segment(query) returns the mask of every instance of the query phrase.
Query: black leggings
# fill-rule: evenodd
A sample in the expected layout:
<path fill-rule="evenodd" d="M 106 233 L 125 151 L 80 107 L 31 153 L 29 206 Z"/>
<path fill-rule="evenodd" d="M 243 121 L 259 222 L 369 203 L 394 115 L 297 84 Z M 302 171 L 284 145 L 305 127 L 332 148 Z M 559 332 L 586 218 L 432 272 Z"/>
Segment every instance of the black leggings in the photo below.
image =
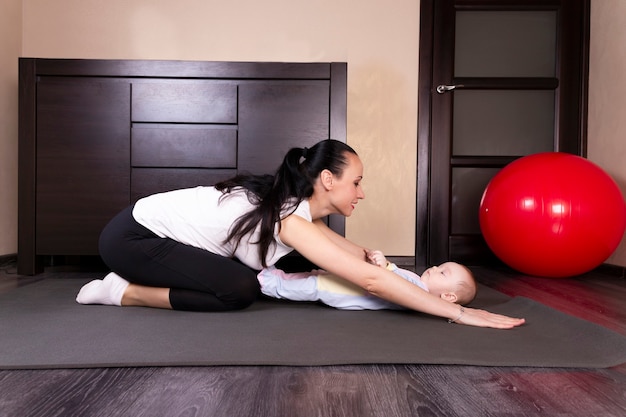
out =
<path fill-rule="evenodd" d="M 261 289 L 256 276 L 257 272 L 235 260 L 177 242 L 168 238 L 161 238 L 134 220 L 131 206 L 121 212 L 108 223 L 101 233 L 99 244 L 100 255 L 110 269 L 132 283 L 148 286 L 170 288 L 170 303 L 175 310 L 202 311 L 221 311 L 239 309 L 249 306 L 257 297 Z"/>

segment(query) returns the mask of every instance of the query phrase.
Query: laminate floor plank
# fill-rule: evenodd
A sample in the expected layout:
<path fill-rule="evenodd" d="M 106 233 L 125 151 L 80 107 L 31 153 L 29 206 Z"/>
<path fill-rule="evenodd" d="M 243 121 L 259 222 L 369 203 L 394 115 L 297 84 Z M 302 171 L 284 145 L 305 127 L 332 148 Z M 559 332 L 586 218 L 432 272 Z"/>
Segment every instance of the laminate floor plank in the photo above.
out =
<path fill-rule="evenodd" d="M 126 415 L 126 410 L 136 399 L 138 388 L 152 375 L 149 369 L 136 370 L 132 368 L 105 368 L 107 369 L 32 370 L 0 371 L 0 415 L 9 417 L 26 416 L 32 417 L 71 416 L 99 416 Z"/>

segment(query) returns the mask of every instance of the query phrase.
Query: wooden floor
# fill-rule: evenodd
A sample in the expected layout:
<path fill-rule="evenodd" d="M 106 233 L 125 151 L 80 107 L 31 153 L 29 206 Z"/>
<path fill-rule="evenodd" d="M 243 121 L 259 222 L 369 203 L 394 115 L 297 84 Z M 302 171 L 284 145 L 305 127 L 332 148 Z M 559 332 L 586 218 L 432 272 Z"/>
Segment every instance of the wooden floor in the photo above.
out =
<path fill-rule="evenodd" d="M 125 368 L 57 370 L 22 370 L 0 371 L 0 417 L 110 416 L 222 416 L 226 417 L 337 416 L 447 416 L 557 416 L 578 417 L 626 416 L 626 365 L 602 370 L 412 365 L 406 366 L 255 367 Z M 562 280 L 530 278 L 505 270 L 473 268 L 480 281 L 511 296 L 523 295 L 565 312 L 599 324 L 626 335 L 626 281 L 623 277 L 594 272 L 579 278 Z M 0 292 L 59 275 L 49 271 L 36 277 L 21 277 L 12 272 L 16 269 L 9 265 L 0 270 Z"/>

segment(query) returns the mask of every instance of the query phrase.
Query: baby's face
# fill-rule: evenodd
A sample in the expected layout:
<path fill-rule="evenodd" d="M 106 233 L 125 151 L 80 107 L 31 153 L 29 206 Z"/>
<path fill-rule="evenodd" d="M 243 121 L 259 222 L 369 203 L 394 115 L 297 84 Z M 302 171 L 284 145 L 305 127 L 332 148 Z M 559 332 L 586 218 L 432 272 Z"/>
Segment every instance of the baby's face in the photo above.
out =
<path fill-rule="evenodd" d="M 470 279 L 469 272 L 462 266 L 454 262 L 446 262 L 438 266 L 431 267 L 424 271 L 421 277 L 422 282 L 426 284 L 429 292 L 435 296 L 440 297 L 442 293 L 455 292 L 458 282 L 464 282 Z"/>

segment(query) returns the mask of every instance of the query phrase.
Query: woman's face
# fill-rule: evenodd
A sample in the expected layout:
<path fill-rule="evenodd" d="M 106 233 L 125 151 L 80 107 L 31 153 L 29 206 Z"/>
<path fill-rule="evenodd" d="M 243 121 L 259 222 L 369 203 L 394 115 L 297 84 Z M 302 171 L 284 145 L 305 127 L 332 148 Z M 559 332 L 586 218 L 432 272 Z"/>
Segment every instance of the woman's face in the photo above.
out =
<path fill-rule="evenodd" d="M 346 157 L 348 163 L 340 177 L 332 175 L 332 186 L 330 189 L 330 202 L 336 213 L 341 214 L 347 217 L 351 215 L 354 210 L 358 200 L 365 198 L 365 196 L 361 186 L 361 182 L 363 177 L 363 165 L 358 156 L 351 153 L 346 153 Z"/>

